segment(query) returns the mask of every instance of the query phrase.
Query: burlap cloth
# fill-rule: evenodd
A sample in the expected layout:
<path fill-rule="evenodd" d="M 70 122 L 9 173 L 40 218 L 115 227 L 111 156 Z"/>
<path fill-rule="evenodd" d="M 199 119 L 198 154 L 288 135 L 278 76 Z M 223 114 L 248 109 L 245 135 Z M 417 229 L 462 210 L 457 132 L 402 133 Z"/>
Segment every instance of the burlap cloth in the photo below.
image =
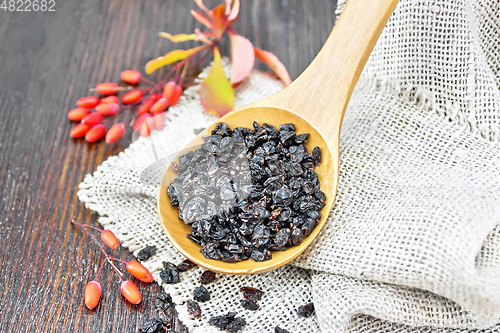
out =
<path fill-rule="evenodd" d="M 207 288 L 212 294 L 211 301 L 202 304 L 203 316 L 200 320 L 191 319 L 186 312 L 185 300 L 191 297 L 202 268 L 181 274 L 181 283 L 162 286 L 175 298 L 182 321 L 194 332 L 217 332 L 206 323 L 211 316 L 235 310 L 248 320 L 246 332 L 272 332 L 277 324 L 291 332 L 394 331 L 424 331 L 441 332 L 479 330 L 500 333 L 500 90 L 500 3 L 496 1 L 416 1 L 402 0 L 377 43 L 349 104 L 342 129 L 340 149 L 340 180 L 334 208 L 322 232 L 306 252 L 287 266 L 265 274 L 246 276 L 221 276 Z M 111 157 L 81 183 L 78 195 L 88 208 L 100 213 L 100 224 L 116 233 L 123 245 L 135 253 L 147 245 L 157 245 L 158 253 L 145 263 L 158 283 L 163 261 L 181 262 L 182 257 L 169 243 L 160 226 L 156 209 L 157 185 L 168 157 L 177 152 L 195 135 L 193 129 L 204 128 L 216 119 L 202 113 L 195 86 L 188 89 L 177 105 L 168 111 L 165 129 L 149 138 L 141 138 L 117 156 Z M 271 76 L 255 71 L 236 91 L 236 107 L 275 93 L 283 85 Z M 264 289 L 266 294 L 258 311 L 246 311 L 239 306 L 241 285 Z M 310 301 L 315 303 L 316 315 L 306 320 L 297 316 L 296 308 Z"/>

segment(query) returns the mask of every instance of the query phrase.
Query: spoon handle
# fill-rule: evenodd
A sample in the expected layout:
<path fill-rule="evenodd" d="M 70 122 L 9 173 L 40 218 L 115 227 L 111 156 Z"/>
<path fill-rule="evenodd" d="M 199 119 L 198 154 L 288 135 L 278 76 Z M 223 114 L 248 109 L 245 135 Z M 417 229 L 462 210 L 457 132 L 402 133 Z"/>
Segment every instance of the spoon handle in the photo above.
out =
<path fill-rule="evenodd" d="M 364 66 L 379 36 L 397 4 L 399 0 L 349 0 L 339 19 L 326 42 L 316 57 L 303 73 L 285 89 L 274 95 L 250 105 L 257 106 L 278 107 L 299 114 L 316 127 L 330 146 L 338 148 L 339 133 L 345 111 L 353 90 Z"/>

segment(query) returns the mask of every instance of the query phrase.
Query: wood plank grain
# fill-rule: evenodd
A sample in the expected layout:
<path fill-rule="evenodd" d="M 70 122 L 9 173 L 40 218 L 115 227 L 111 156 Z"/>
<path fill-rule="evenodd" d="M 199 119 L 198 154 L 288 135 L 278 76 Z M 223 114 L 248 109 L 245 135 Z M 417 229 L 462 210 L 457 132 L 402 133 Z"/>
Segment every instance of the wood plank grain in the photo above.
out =
<path fill-rule="evenodd" d="M 77 187 L 85 175 L 94 171 L 101 162 L 130 145 L 131 133 L 113 145 L 91 144 L 69 138 L 69 131 L 73 125 L 66 119 L 66 113 L 87 90 L 99 82 L 118 79 L 121 70 L 133 68 L 141 70 L 148 60 L 172 50 L 175 45 L 157 37 L 159 30 L 173 33 L 188 32 L 201 26 L 189 17 L 189 10 L 195 8 L 194 2 L 182 0 L 70 0 L 56 1 L 55 12 L 0 12 L 0 194 L 0 332 L 136 332 L 143 321 L 155 315 L 154 300 L 159 288 L 156 284 L 140 284 L 144 302 L 136 307 L 124 301 L 119 291 L 119 282 L 107 268 L 100 279 L 104 295 L 97 309 L 90 311 L 83 306 L 82 296 L 85 285 L 96 273 L 104 257 L 88 237 L 68 223 L 73 218 L 96 226 L 97 216 L 84 208 L 76 196 Z M 334 23 L 335 0 L 281 0 L 277 1 L 243 0 L 241 14 L 235 28 L 260 47 L 276 54 L 289 70 L 292 78 L 298 76 L 311 61 L 326 39 Z M 133 255 L 120 248 L 114 255 L 128 261 Z M 210 7 L 221 2 L 213 0 L 206 2 Z M 130 122 L 131 113 L 126 111 L 124 117 Z M 228 44 L 224 43 L 223 50 L 227 55 Z M 257 68 L 268 69 L 260 62 Z"/>

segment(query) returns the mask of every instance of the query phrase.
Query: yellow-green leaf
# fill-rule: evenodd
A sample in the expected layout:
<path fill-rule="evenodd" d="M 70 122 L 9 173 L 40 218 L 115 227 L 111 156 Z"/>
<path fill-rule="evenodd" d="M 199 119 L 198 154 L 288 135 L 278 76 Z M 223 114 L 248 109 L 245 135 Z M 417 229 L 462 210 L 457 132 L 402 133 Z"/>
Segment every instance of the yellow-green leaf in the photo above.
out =
<path fill-rule="evenodd" d="M 196 34 L 184 34 L 184 33 L 173 35 L 170 34 L 165 32 L 160 32 L 159 35 L 161 37 L 169 39 L 171 42 L 175 43 L 187 41 L 196 39 Z"/>
<path fill-rule="evenodd" d="M 206 112 L 215 114 L 220 117 L 231 111 L 234 106 L 234 91 L 225 75 L 221 60 L 220 52 L 216 46 L 214 49 L 214 61 L 211 69 L 206 78 L 202 81 L 199 93 L 201 103 Z"/>
<path fill-rule="evenodd" d="M 159 57 L 150 61 L 146 64 L 145 70 L 148 75 L 160 68 L 178 61 L 185 59 L 196 52 L 198 52 L 206 48 L 206 45 L 202 45 L 191 49 L 185 50 L 180 49 L 174 50 L 168 53 L 161 57 Z"/>

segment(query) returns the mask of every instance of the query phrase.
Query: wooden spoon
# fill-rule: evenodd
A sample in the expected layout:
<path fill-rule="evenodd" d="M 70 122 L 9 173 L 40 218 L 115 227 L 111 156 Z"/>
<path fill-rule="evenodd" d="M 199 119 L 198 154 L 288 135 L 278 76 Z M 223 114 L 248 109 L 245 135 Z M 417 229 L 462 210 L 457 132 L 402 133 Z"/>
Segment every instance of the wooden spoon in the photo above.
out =
<path fill-rule="evenodd" d="M 349 0 L 343 12 L 322 49 L 307 69 L 293 82 L 283 90 L 274 95 L 233 111 L 221 118 L 218 122 L 225 122 L 232 128 L 240 126 L 252 128 L 253 121 L 257 121 L 261 126 L 264 122 L 278 127 L 283 123 L 294 123 L 297 133 L 310 133 L 306 146 L 311 151 L 316 145 L 322 149 L 322 164 L 315 169 L 319 176 L 321 189 L 326 195 L 326 204 L 321 211 L 322 217 L 316 228 L 300 245 L 291 247 L 285 251 L 273 251 L 271 260 L 257 263 L 251 259 L 234 263 L 206 259 L 200 251 L 200 246 L 188 239 L 186 235 L 191 231 L 189 226 L 178 218 L 178 208 L 170 205 L 170 199 L 167 193 L 167 186 L 176 175 L 168 168 L 159 191 L 158 209 L 163 229 L 174 246 L 186 257 L 198 265 L 215 272 L 230 274 L 250 274 L 268 271 L 279 267 L 289 262 L 305 250 L 320 232 L 331 210 L 337 191 L 339 162 L 339 138 L 343 117 L 352 92 L 363 68 L 380 34 L 399 0 Z M 202 136 L 209 135 L 217 123 L 214 123 L 195 138 L 187 147 L 197 147 L 203 143 Z"/>

